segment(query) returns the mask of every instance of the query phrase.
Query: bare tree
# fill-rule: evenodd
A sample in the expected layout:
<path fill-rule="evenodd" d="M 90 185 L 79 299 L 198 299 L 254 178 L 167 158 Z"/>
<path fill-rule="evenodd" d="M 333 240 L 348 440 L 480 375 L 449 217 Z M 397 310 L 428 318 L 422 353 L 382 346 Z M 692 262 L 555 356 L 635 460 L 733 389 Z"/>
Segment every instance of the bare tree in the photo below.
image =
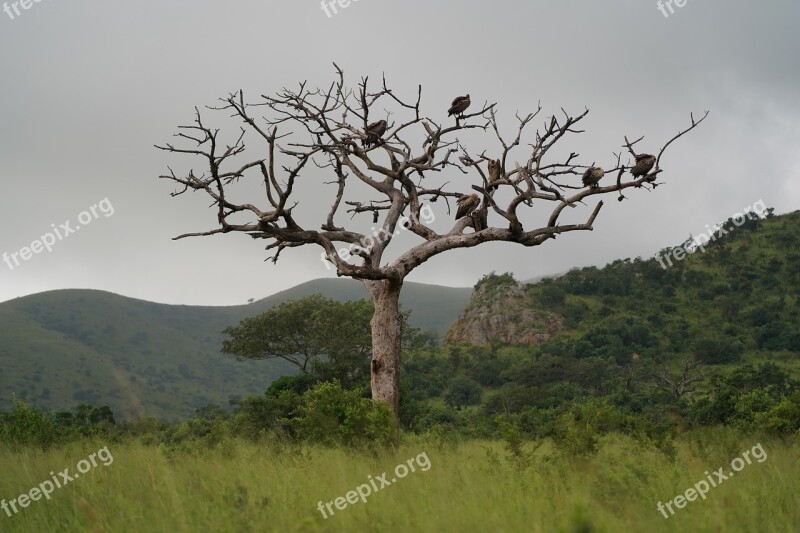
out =
<path fill-rule="evenodd" d="M 677 399 L 680 399 L 684 394 L 693 390 L 690 386 L 693 383 L 704 381 L 706 378 L 702 371 L 703 362 L 693 358 L 688 358 L 683 361 L 681 365 L 681 372 L 677 375 L 673 375 L 665 366 L 661 366 L 660 372 L 654 375 L 655 381 L 654 386 L 671 394 Z"/>
<path fill-rule="evenodd" d="M 240 231 L 269 242 L 265 249 L 276 251 L 269 259 L 276 263 L 283 249 L 312 244 L 320 246 L 339 275 L 362 280 L 375 308 L 371 324 L 373 348 L 371 379 L 373 398 L 385 401 L 397 415 L 401 326 L 398 298 L 405 278 L 413 269 L 440 253 L 493 241 L 515 242 L 523 246 L 536 246 L 563 233 L 590 229 L 604 202 L 598 201 L 583 223 L 559 224 L 559 218 L 566 207 L 575 208 L 592 196 L 618 192 L 628 188 L 654 189 L 662 170 L 659 165 L 666 147 L 702 122 L 708 113 L 662 145 L 653 167 L 643 175 L 623 181 L 629 162 L 636 162 L 638 142 L 625 139 L 624 150 L 615 154 L 606 172 L 616 179 L 607 185 L 581 186 L 581 176 L 590 167 L 580 163 L 576 152 L 556 160 L 552 154 L 566 136 L 583 132 L 575 127 L 588 115 L 588 109 L 574 117 L 562 109 L 558 116 L 547 117 L 528 144 L 523 144 L 523 136 L 543 108 L 523 116 L 517 114 L 513 137 L 502 136 L 493 103 L 445 120 L 446 104 L 433 116 L 423 116 L 421 85 L 412 100 L 402 99 L 388 86 L 384 75 L 380 88 L 370 89 L 364 77 L 355 89 L 347 88 L 343 71 L 336 65 L 336 79 L 327 89 L 309 89 L 304 81 L 295 89 L 284 89 L 249 104 L 240 90 L 207 111 L 227 113 L 244 123 L 228 145 L 221 140 L 219 130 L 207 124 L 196 107 L 194 124 L 179 127 L 177 135 L 184 148 L 167 143 L 158 149 L 199 158 L 204 166 L 202 174 L 170 172 L 160 177 L 180 184 L 173 197 L 188 191 L 205 191 L 216 208 L 218 226 L 208 231 L 178 235 L 175 239 Z M 419 218 L 425 203 L 444 199 L 449 214 L 450 200 L 465 197 L 464 191 L 446 190 L 449 183 L 438 176 L 461 175 L 461 189 L 472 179 L 472 192 L 481 202 L 462 202 L 473 211 L 453 223 L 446 233 L 438 233 Z M 311 179 L 322 185 L 321 174 L 331 176 L 331 209 L 309 225 L 301 222 L 295 212 L 300 199 L 320 191 L 298 192 Z M 263 183 L 263 197 L 251 204 L 234 200 L 233 186 L 252 176 Z M 498 153 L 470 152 L 459 135 L 488 134 L 499 142 Z M 375 235 L 340 226 L 346 213 L 371 216 L 380 229 Z M 419 238 L 420 243 L 389 258 L 387 250 L 398 232 L 399 223 Z M 523 220 L 520 211 L 535 204 L 549 207 L 539 216 Z M 244 159 L 245 140 L 259 144 L 260 154 Z M 349 261 L 346 254 L 337 254 L 335 243 L 348 243 L 355 260 Z M 374 119 L 387 120 L 387 125 L 377 124 Z M 267 116 L 254 115 L 262 109 Z"/>

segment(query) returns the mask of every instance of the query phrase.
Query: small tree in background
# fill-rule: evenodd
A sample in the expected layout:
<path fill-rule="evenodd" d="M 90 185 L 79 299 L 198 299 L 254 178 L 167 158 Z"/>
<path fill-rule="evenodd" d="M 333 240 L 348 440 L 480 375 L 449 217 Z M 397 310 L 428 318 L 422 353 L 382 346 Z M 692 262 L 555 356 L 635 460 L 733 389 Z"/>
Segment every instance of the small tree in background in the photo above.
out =
<path fill-rule="evenodd" d="M 466 406 L 479 404 L 481 400 L 481 396 L 482 390 L 480 384 L 473 380 L 467 377 L 463 377 L 459 376 L 452 379 L 445 394 L 445 400 L 447 404 L 457 409 L 460 409 Z"/>
<path fill-rule="evenodd" d="M 230 337 L 223 341 L 222 351 L 236 356 L 241 359 L 258 359 L 281 358 L 297 366 L 301 372 L 314 375 L 324 379 L 338 379 L 346 386 L 351 387 L 369 375 L 369 359 L 372 353 L 370 319 L 374 311 L 370 300 L 362 300 L 341 302 L 316 294 L 301 299 L 283 303 L 257 316 L 244 319 L 236 326 L 228 327 L 223 331 Z M 407 321 L 410 311 L 402 314 L 402 348 L 409 349 L 420 347 L 429 341 L 418 329 L 410 326 Z"/>

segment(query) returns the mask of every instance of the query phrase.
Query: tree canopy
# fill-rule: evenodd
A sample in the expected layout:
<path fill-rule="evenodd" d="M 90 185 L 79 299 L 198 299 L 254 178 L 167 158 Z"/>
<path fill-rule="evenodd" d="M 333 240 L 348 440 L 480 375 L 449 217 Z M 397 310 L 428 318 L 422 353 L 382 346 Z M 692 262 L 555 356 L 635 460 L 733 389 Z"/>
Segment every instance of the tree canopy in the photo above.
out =
<path fill-rule="evenodd" d="M 368 300 L 347 301 L 342 302 L 317 294 L 281 304 L 259 315 L 242 320 L 239 325 L 228 327 L 223 332 L 230 337 L 223 342 L 222 351 L 244 359 L 254 359 L 281 358 L 294 364 L 304 373 L 313 373 L 339 378 L 345 383 L 369 372 L 369 359 L 372 354 L 372 346 L 370 320 L 374 311 L 372 302 Z M 431 341 L 429 336 L 410 326 L 407 321 L 410 311 L 402 313 L 402 346 L 406 349 L 421 346 Z"/>

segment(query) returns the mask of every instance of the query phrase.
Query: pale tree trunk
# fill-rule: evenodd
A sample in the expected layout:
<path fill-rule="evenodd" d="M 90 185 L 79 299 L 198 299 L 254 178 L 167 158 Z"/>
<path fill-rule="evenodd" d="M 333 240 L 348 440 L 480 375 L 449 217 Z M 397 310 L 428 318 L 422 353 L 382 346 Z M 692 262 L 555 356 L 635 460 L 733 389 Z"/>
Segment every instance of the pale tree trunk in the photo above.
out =
<path fill-rule="evenodd" d="M 401 338 L 401 316 L 399 308 L 399 297 L 403 281 L 389 280 L 365 280 L 364 283 L 374 305 L 374 313 L 371 320 L 372 344 L 373 349 L 371 365 L 371 383 L 372 397 L 387 404 L 398 420 L 399 418 L 399 373 Z"/>

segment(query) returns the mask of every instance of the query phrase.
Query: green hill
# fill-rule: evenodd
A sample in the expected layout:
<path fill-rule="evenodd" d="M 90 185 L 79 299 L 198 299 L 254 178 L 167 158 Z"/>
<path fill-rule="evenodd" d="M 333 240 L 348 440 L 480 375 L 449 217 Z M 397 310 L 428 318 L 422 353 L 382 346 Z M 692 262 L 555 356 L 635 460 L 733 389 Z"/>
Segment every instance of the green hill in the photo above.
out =
<path fill-rule="evenodd" d="M 787 380 L 800 378 L 800 211 L 747 221 L 681 260 L 633 259 L 617 260 L 601 268 L 577 268 L 555 278 L 544 279 L 535 284 L 520 284 L 509 274 L 486 276 L 477 283 L 470 303 L 448 333 L 446 346 L 426 356 L 406 358 L 405 371 L 412 397 L 418 401 L 443 400 L 483 405 L 475 413 L 489 418 L 498 414 L 516 414 L 521 425 L 533 433 L 548 428 L 558 414 L 573 403 L 604 397 L 639 414 L 660 405 L 698 420 L 725 420 L 729 412 L 711 412 L 761 381 L 775 385 L 774 402 L 793 390 Z M 730 219 L 721 225 L 727 230 L 735 226 Z M 474 420 L 464 427 L 476 427 Z"/>
<path fill-rule="evenodd" d="M 721 225 L 725 229 L 735 228 L 681 260 L 666 261 L 666 250 L 662 251 L 662 259 L 617 260 L 603 268 L 577 268 L 557 278 L 544 280 L 527 288 L 530 305 L 541 311 L 548 311 L 563 316 L 565 328 L 560 338 L 549 343 L 548 351 L 580 357 L 616 357 L 620 363 L 636 351 L 641 357 L 660 362 L 678 358 L 694 357 L 710 364 L 738 364 L 757 361 L 778 361 L 790 368 L 800 369 L 800 226 L 800 211 L 748 221 L 736 228 L 730 219 Z"/>
<path fill-rule="evenodd" d="M 408 427 L 422 432 L 445 424 L 446 431 L 484 438 L 500 430 L 511 443 L 517 430 L 531 438 L 552 437 L 560 445 L 588 454 L 595 447 L 598 433 L 618 431 L 646 437 L 669 453 L 669 435 L 692 428 L 721 424 L 782 435 L 800 434 L 800 211 L 748 221 L 737 227 L 730 219 L 721 225 L 729 232 L 681 260 L 633 259 L 617 260 L 603 267 L 576 268 L 560 276 L 529 284 L 517 283 L 511 274 L 487 275 L 477 283 L 471 301 L 447 335 L 447 344 L 404 358 L 401 379 L 401 416 Z"/>
<path fill-rule="evenodd" d="M 317 293 L 340 300 L 360 299 L 366 296 L 363 286 L 354 280 L 324 279 L 302 284 L 249 305 L 217 307 L 163 305 L 94 290 L 58 290 L 16 299 L 0 304 L 0 408 L 8 407 L 13 393 L 35 406 L 56 409 L 70 408 L 81 402 L 110 405 L 119 417 L 153 416 L 169 419 L 184 418 L 208 403 L 227 405 L 229 398 L 263 392 L 272 381 L 296 370 L 282 360 L 242 361 L 220 353 L 223 329 L 280 303 Z M 412 312 L 410 322 L 415 326 L 442 335 L 466 305 L 471 289 L 407 283 L 400 303 Z"/>

